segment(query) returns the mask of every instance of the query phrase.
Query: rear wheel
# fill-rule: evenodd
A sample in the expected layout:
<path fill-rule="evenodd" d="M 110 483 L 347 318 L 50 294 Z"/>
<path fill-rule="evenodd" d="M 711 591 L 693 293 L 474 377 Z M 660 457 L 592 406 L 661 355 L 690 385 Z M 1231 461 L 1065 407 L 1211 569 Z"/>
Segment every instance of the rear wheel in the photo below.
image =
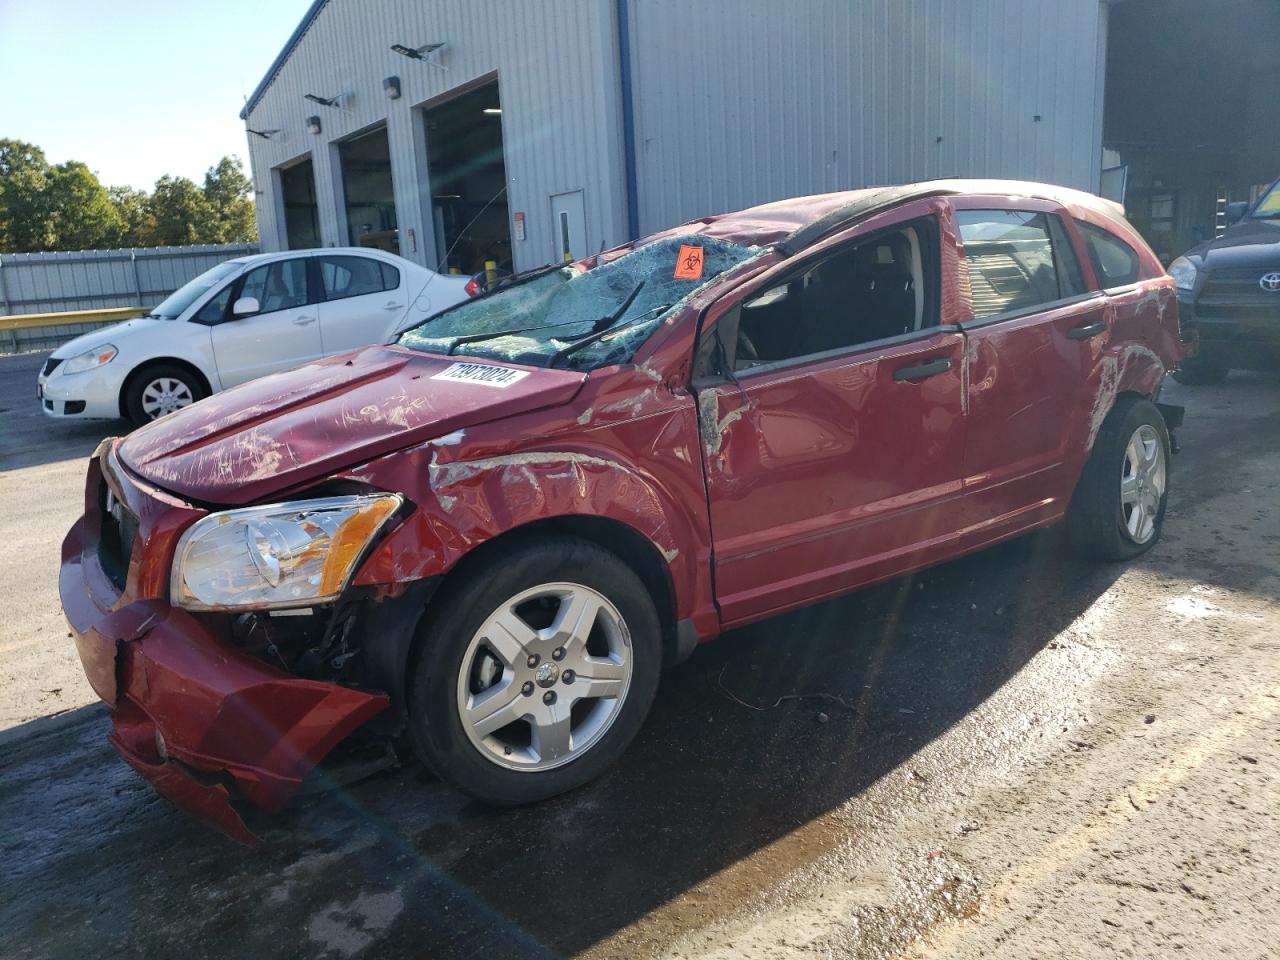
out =
<path fill-rule="evenodd" d="M 661 629 L 653 602 L 637 575 L 613 555 L 591 543 L 563 536 L 524 544 L 489 565 L 469 571 L 434 602 L 421 628 L 419 654 L 411 677 L 410 720 L 413 743 L 426 764 L 448 782 L 488 802 L 508 805 L 535 801 L 572 789 L 598 776 L 625 750 L 646 716 L 656 690 L 661 663 Z"/>
<path fill-rule="evenodd" d="M 1167 503 L 1170 454 L 1169 435 L 1163 418 L 1156 406 L 1143 398 L 1122 397 L 1107 417 L 1098 433 L 1091 456 L 1082 474 L 1068 517 L 1068 530 L 1073 544 L 1083 553 L 1100 559 L 1121 560 L 1134 557 L 1150 548 L 1159 539 Z"/>
<path fill-rule="evenodd" d="M 1182 384 L 1191 386 L 1216 384 L 1225 380 L 1231 369 L 1217 361 L 1203 355 L 1185 359 L 1180 365 L 1180 369 L 1173 374 L 1175 380 Z"/>
<path fill-rule="evenodd" d="M 189 405 L 202 398 L 205 394 L 202 383 L 190 370 L 171 364 L 156 364 L 144 368 L 131 376 L 125 395 L 125 409 L 128 417 L 134 424 L 139 426 Z"/>

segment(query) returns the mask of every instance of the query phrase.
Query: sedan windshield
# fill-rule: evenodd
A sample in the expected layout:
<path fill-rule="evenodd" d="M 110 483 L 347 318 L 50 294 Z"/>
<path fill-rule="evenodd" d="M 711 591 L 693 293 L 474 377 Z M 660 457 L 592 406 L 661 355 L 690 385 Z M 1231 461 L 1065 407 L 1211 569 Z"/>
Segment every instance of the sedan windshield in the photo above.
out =
<path fill-rule="evenodd" d="M 1265 219 L 1280 219 L 1280 181 L 1277 181 L 1257 205 L 1252 215 L 1254 218 Z"/>
<path fill-rule="evenodd" d="M 576 264 L 538 274 L 485 297 L 459 305 L 402 334 L 401 345 L 426 352 L 483 357 L 539 365 L 586 370 L 628 361 L 674 307 L 722 273 L 762 253 L 762 249 L 693 234 L 660 239 L 588 270 Z"/>
<path fill-rule="evenodd" d="M 244 265 L 240 262 L 227 261 L 210 269 L 191 280 L 173 293 L 152 310 L 148 316 L 164 319 L 174 319 L 181 315 L 195 300 L 221 281 L 233 275 Z"/>

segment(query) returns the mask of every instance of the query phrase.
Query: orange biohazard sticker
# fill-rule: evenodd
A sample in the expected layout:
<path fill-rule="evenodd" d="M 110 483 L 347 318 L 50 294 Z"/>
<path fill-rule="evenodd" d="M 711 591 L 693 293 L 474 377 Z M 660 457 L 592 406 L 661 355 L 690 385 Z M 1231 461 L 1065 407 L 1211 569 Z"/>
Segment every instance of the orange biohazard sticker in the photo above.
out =
<path fill-rule="evenodd" d="M 697 246 L 681 245 L 674 274 L 674 279 L 695 280 L 701 279 L 703 272 L 703 248 Z"/>

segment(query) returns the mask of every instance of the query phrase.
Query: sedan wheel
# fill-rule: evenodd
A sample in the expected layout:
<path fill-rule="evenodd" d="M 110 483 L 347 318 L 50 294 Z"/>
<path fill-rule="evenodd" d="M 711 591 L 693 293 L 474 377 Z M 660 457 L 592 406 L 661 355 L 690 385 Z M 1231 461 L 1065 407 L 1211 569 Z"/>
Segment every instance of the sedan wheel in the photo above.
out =
<path fill-rule="evenodd" d="M 157 377 L 144 385 L 141 394 L 141 408 L 149 419 L 154 419 L 191 404 L 195 401 L 192 389 L 183 381 L 170 377 Z"/>
<path fill-rule="evenodd" d="M 1154 537 L 1167 480 L 1163 442 L 1153 426 L 1143 423 L 1132 435 L 1126 448 L 1121 481 L 1121 500 L 1126 528 L 1131 539 L 1138 544 L 1147 544 Z"/>
<path fill-rule="evenodd" d="M 190 405 L 206 396 L 206 390 L 199 377 L 189 369 L 172 363 L 152 363 L 131 373 L 126 381 L 122 396 L 122 411 L 137 427 L 161 417 Z"/>
<path fill-rule="evenodd" d="M 461 723 L 471 743 L 493 763 L 518 771 L 542 771 L 559 767 L 594 747 L 616 718 L 628 693 L 632 662 L 630 636 L 621 614 L 600 592 L 578 583 L 547 583 L 521 592 L 500 604 L 471 639 L 458 676 L 457 700 Z"/>

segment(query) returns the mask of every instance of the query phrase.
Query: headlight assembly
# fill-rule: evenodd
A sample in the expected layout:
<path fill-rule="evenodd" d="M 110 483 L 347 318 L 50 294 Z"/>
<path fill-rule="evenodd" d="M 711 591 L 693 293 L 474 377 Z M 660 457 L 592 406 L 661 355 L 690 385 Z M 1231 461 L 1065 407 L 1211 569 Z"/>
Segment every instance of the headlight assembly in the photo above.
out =
<path fill-rule="evenodd" d="M 62 366 L 63 374 L 74 374 L 94 369 L 111 361 L 117 354 L 117 348 L 110 344 L 104 344 L 68 359 Z"/>
<path fill-rule="evenodd" d="M 380 494 L 314 499 L 234 510 L 208 515 L 187 529 L 178 542 L 171 572 L 170 603 L 189 610 L 263 609 L 306 606 L 335 600 L 348 583 L 359 558 L 403 502 L 398 494 Z"/>
<path fill-rule="evenodd" d="M 1168 269 L 1169 275 L 1173 278 L 1178 289 L 1189 291 L 1194 289 L 1198 271 L 1195 265 L 1186 256 L 1180 256 L 1171 263 Z"/>

